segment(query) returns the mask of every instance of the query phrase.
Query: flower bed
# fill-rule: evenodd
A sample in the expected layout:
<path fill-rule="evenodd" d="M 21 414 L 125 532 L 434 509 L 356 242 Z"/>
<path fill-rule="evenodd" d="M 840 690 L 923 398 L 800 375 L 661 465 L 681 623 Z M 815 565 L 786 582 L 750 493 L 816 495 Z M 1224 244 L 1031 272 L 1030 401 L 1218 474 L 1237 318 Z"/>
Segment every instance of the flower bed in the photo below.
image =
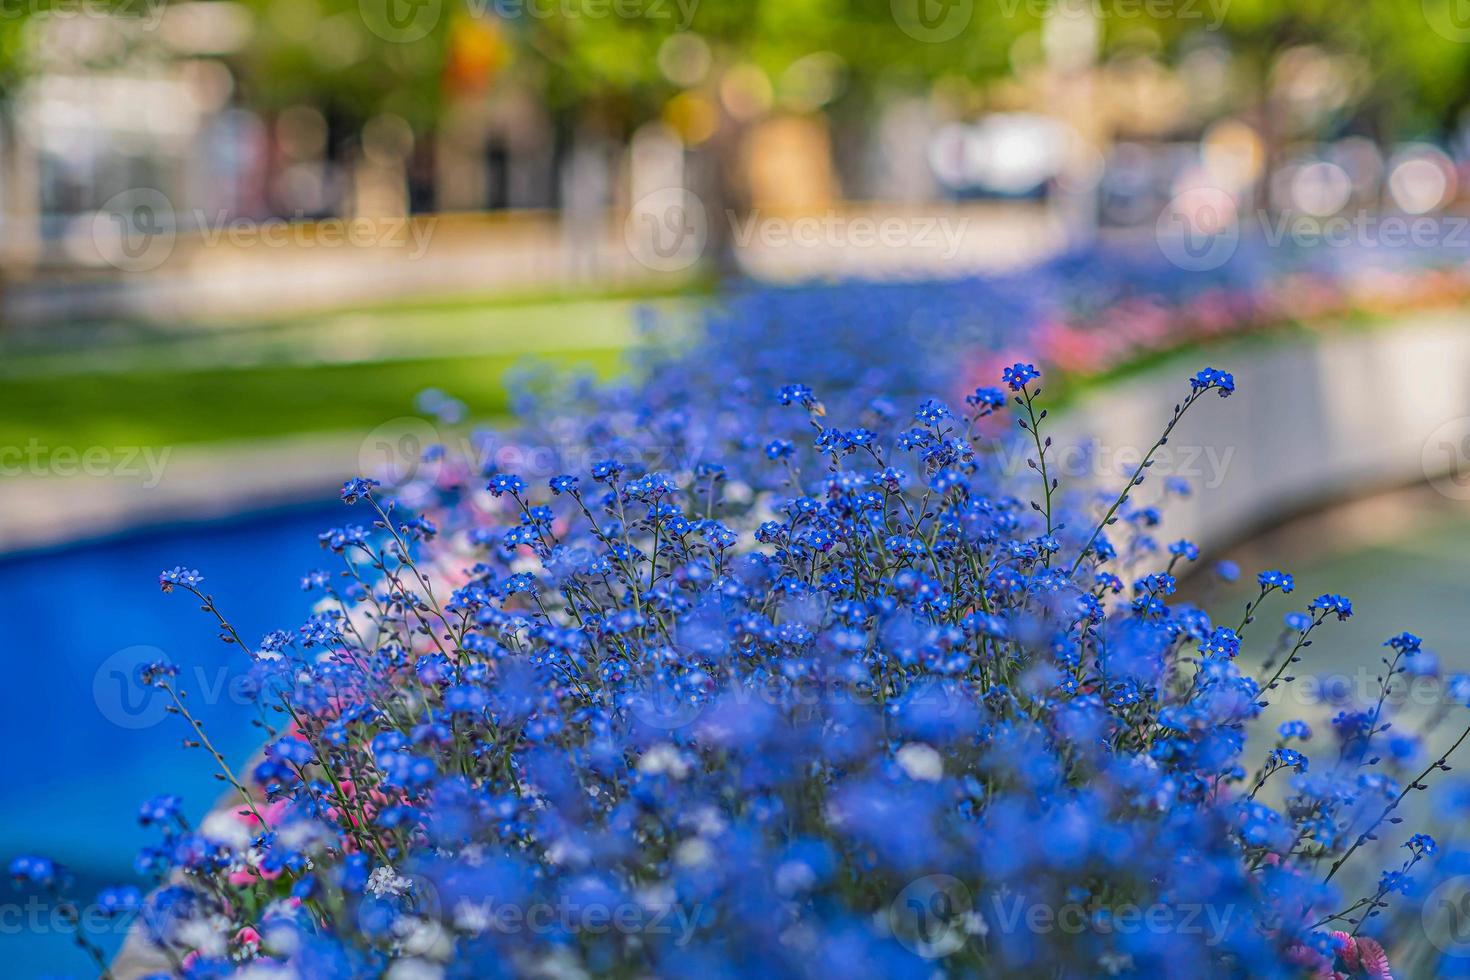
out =
<path fill-rule="evenodd" d="M 800 375 L 825 392 L 873 373 L 872 351 L 896 352 L 904 363 L 898 373 L 915 387 L 886 395 L 919 398 L 938 393 L 957 401 L 975 387 L 992 383 L 1004 366 L 1022 358 L 1048 370 L 1051 398 L 1068 397 L 1075 388 L 1118 377 L 1173 352 L 1194 350 L 1229 339 L 1288 331 L 1319 331 L 1347 324 L 1370 324 L 1410 312 L 1463 306 L 1470 298 L 1470 266 L 1455 255 L 1423 250 L 1291 250 L 1244 243 L 1230 262 L 1204 272 L 1176 269 L 1148 250 L 1097 248 L 1068 253 L 1024 273 L 935 281 L 892 282 L 858 281 L 737 290 L 708 313 L 711 343 L 744 369 L 780 373 L 779 357 L 802 357 Z M 893 365 L 884 365 L 884 378 L 893 382 Z"/>
<path fill-rule="evenodd" d="M 841 298 L 869 309 L 836 334 L 816 291 L 739 299 L 688 349 L 651 355 L 638 382 L 619 387 L 531 376 L 521 387 L 520 470 L 479 437 L 433 451 L 417 482 L 393 489 L 355 478 L 341 492 L 356 519 L 321 535 L 333 565 L 304 579 L 322 600 L 309 622 L 251 642 L 238 634 L 192 569 L 164 572 L 162 588 L 195 596 L 234 656 L 248 657 L 268 745 L 246 772 L 217 754 L 165 663 L 145 673 L 172 700 L 189 739 L 233 789 L 229 804 L 194 826 L 171 795 L 148 801 L 140 816 L 160 837 L 140 858 L 159 890 L 109 889 L 97 907 L 128 917 L 161 971 L 180 976 L 815 976 L 1388 975 L 1389 953 L 1405 955 L 1439 845 L 1399 820 L 1400 805 L 1448 764 L 1391 721 L 1392 689 L 1438 670 L 1412 633 L 1390 638 L 1379 697 L 1343 709 L 1327 732 L 1288 722 L 1263 759 L 1244 754 L 1263 703 L 1284 698 L 1318 641 L 1353 614 L 1350 600 L 1330 593 L 1299 605 L 1289 572 L 1261 571 L 1257 598 L 1225 625 L 1170 597 L 1195 545 L 1155 540 L 1168 497 L 1188 488 L 1150 480 L 1147 460 L 1122 487 L 1064 486 L 1055 478 L 1039 371 L 1020 360 L 952 407 L 933 399 L 964 367 L 919 339 L 956 333 L 957 324 L 892 317 L 877 287 Z M 1231 410 L 1234 377 L 1209 367 L 1180 382 L 1180 404 L 1160 425 L 1160 446 L 1196 412 Z M 66 873 L 44 858 L 22 857 L 11 872 L 35 888 L 64 889 Z M 1032 470 L 1009 474 L 994 449 L 1007 430 L 1031 446 Z M 1252 676 L 1241 646 L 1269 653 L 1267 672 Z M 1463 704 L 1470 682 L 1449 677 L 1444 690 Z M 452 420 L 458 407 L 436 395 L 425 406 Z M 1429 725 L 1465 723 L 1448 703 Z M 1381 868 L 1361 895 L 1340 889 Z"/>

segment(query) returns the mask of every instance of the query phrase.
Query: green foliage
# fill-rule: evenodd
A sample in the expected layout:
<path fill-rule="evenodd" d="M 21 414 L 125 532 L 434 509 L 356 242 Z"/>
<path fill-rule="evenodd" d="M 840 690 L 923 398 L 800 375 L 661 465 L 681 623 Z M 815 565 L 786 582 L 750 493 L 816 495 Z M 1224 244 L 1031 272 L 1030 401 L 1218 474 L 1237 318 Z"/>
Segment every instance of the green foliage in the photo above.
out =
<path fill-rule="evenodd" d="M 1326 50 L 1354 56 L 1359 70 L 1358 89 L 1365 94 L 1361 110 L 1374 134 L 1384 138 L 1403 138 L 1428 134 L 1453 123 L 1464 102 L 1464 93 L 1470 77 L 1470 21 L 1465 24 L 1458 39 L 1453 30 L 1460 0 L 1379 0 L 1346 4 L 1332 0 L 1216 0 L 1225 5 L 1224 29 L 1234 48 L 1264 71 L 1273 55 L 1294 44 L 1317 44 Z"/>
<path fill-rule="evenodd" d="M 523 362 L 523 355 L 486 355 L 358 364 L 265 366 L 256 368 L 137 372 L 93 375 L 66 382 L 63 395 L 55 378 L 12 379 L 0 384 L 0 446 L 26 446 L 31 440 L 47 445 L 174 445 L 255 439 L 309 432 L 366 432 L 396 414 L 405 414 L 417 393 L 435 385 L 456 392 L 480 418 L 508 415 L 505 373 Z M 617 350 L 560 353 L 551 359 L 564 368 L 584 367 L 608 376 L 621 362 Z"/>
<path fill-rule="evenodd" d="M 302 103 L 314 105 L 331 114 L 359 122 L 384 111 L 398 114 L 419 129 L 432 125 L 442 109 L 441 82 L 446 58 L 449 18 L 436 18 L 427 36 L 408 42 L 386 39 L 373 31 L 362 9 L 372 6 L 355 0 L 244 0 L 257 19 L 253 43 L 237 59 L 243 71 L 246 97 L 264 107 L 276 109 Z"/>

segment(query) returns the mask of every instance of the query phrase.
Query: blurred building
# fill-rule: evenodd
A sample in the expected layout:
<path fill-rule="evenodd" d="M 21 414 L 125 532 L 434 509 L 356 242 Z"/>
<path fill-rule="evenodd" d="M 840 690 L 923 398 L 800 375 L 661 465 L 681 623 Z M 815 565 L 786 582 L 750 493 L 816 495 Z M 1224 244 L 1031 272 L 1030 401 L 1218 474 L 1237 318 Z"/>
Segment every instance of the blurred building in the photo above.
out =
<path fill-rule="evenodd" d="M 1147 232 L 1202 187 L 1228 203 L 1209 212 L 1239 224 L 1280 212 L 1322 220 L 1357 208 L 1431 214 L 1453 205 L 1463 183 L 1465 141 L 1387 146 L 1339 127 L 1355 96 L 1353 58 L 1307 43 L 1272 54 L 1267 76 L 1241 84 L 1245 68 L 1221 33 L 1200 29 L 1168 47 L 1141 25 L 1110 36 L 1093 2 L 1059 0 L 1010 47 L 1008 73 L 979 77 L 957 70 L 930 79 L 869 85 L 858 113 L 844 102 L 856 68 L 830 51 L 814 50 L 774 74 L 690 30 L 674 31 L 658 47 L 657 68 L 674 93 L 644 119 L 624 105 L 611 115 L 558 104 L 545 77 L 513 57 L 526 32 L 482 4 L 450 17 L 427 87 L 374 103 L 294 79 L 321 64 L 357 66 L 359 79 L 391 74 L 424 49 L 402 44 L 371 49 L 358 5 L 162 0 L 111 18 L 60 9 L 19 22 L 29 72 L 0 105 L 0 270 L 26 311 L 75 310 L 85 295 L 55 292 L 51 282 L 100 281 L 97 307 L 129 297 L 126 313 L 157 301 L 156 280 L 172 276 L 197 300 L 202 280 L 237 281 L 240 296 L 251 291 L 235 273 L 296 276 L 295 292 L 341 291 L 356 273 L 373 289 L 450 289 L 527 284 L 620 281 L 685 265 L 628 254 L 627 224 L 662 193 L 687 193 L 704 208 L 700 262 L 739 253 L 730 216 L 829 214 L 836 220 L 927 212 L 990 223 L 993 235 L 976 235 L 948 271 L 1021 258 L 1123 228 Z M 231 221 L 400 218 L 463 215 L 423 267 L 363 263 L 359 274 L 332 255 L 270 265 L 260 254 L 200 247 Z M 807 249 L 797 262 L 765 255 L 744 271 L 796 276 L 879 270 L 902 254 Z M 156 269 L 128 259 L 129 250 L 165 234 L 180 242 Z M 647 227 L 683 230 L 681 204 Z M 432 95 L 434 112 L 416 115 L 414 99 Z"/>

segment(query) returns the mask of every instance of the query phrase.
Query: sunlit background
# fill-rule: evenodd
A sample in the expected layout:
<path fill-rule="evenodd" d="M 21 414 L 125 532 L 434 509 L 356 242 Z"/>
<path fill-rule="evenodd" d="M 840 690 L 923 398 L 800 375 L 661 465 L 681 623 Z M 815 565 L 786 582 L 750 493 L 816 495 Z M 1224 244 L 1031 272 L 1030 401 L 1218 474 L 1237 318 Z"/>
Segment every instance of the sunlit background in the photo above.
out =
<path fill-rule="evenodd" d="M 4 850 L 44 850 L 67 862 L 83 885 L 133 879 L 137 803 L 167 784 L 202 812 L 219 790 L 168 719 L 128 684 L 128 669 L 160 651 L 180 665 L 222 750 L 244 760 L 258 740 L 235 666 L 186 603 L 163 604 L 156 572 L 180 562 L 199 567 L 247 634 L 301 619 L 307 608 L 296 578 L 312 566 L 336 484 L 352 472 L 414 465 L 426 432 L 414 398 L 438 387 L 490 422 L 511 413 L 506 374 L 529 358 L 611 376 L 647 316 L 686 327 L 751 283 L 972 279 L 984 305 L 909 299 L 903 315 L 977 318 L 1042 339 L 1039 356 L 1081 384 L 1248 327 L 1250 337 L 1315 334 L 1322 324 L 1456 315 L 1470 296 L 1470 23 L 1451 0 L 555 0 L 0 0 L 0 607 L 7 637 Z M 1411 625 L 1461 667 L 1469 492 L 1443 477 L 1470 462 L 1470 421 L 1422 418 L 1450 428 L 1411 474 L 1369 460 L 1338 484 L 1216 536 L 1210 556 L 1297 562 L 1300 581 L 1354 595 L 1367 625 L 1342 643 L 1340 664 L 1374 664 L 1379 639 Z M 0 925 L 7 977 L 86 969 L 62 928 Z M 1272 421 L 1276 438 L 1315 439 L 1315 431 L 1289 418 Z M 1195 583 L 1207 602 L 1235 593 Z M 1376 510 L 1340 507 L 1367 494 Z"/>

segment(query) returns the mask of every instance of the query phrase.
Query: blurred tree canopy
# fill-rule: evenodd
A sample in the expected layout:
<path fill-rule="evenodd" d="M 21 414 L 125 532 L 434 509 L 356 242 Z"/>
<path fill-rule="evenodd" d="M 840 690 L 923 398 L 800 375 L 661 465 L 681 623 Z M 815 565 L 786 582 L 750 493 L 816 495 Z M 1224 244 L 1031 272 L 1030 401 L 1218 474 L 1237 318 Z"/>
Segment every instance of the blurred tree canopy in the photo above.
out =
<path fill-rule="evenodd" d="M 1224 29 L 1238 55 L 1254 66 L 1256 78 L 1265 78 L 1273 57 L 1288 47 L 1309 44 L 1353 57 L 1358 73 L 1352 81 L 1361 98 L 1354 110 L 1379 138 L 1414 136 L 1453 126 L 1466 101 L 1470 70 L 1470 19 L 1459 12 L 1463 0 L 1371 0 L 1355 3 L 1317 0 L 1213 0 L 1224 5 Z"/>
<path fill-rule="evenodd" d="M 245 0 L 259 20 L 255 40 L 241 60 L 250 94 L 267 104 L 284 105 L 299 101 L 335 106 L 357 115 L 391 110 L 418 126 L 429 123 L 444 106 L 446 85 L 466 61 L 490 62 L 494 73 L 511 73 L 540 92 L 553 109 L 603 111 L 632 121 L 653 117 L 679 88 L 659 68 L 659 49 L 671 35 L 688 29 L 709 43 L 717 64 L 752 63 L 774 78 L 798 59 L 820 51 L 837 55 L 854 85 L 923 83 L 946 73 L 987 79 L 1006 73 L 1011 43 L 1037 21 L 1024 15 L 1003 18 L 992 4 L 977 5 L 966 31 L 942 43 L 919 43 L 896 26 L 891 0 L 575 0 L 417 0 L 422 27 L 402 32 L 412 40 L 386 39 L 373 30 L 376 9 L 416 0 Z M 619 10 L 640 12 L 640 16 L 616 16 Z"/>
<path fill-rule="evenodd" d="M 689 30 L 707 42 L 716 68 L 751 63 L 775 81 L 797 60 L 820 52 L 836 58 L 849 104 L 864 105 L 865 96 L 886 88 L 920 88 L 948 75 L 979 83 L 1008 75 L 1015 41 L 1040 27 L 1048 8 L 1044 0 L 236 0 L 250 11 L 256 26 L 247 48 L 231 55 L 245 101 L 268 108 L 306 102 L 347 119 L 363 119 L 388 110 L 422 129 L 433 125 L 456 92 L 491 87 L 509 77 L 539 93 L 554 111 L 594 114 L 629 125 L 655 117 L 682 88 L 660 68 L 659 49 L 671 35 Z M 1470 83 L 1470 19 L 1458 17 L 1460 0 L 1154 0 L 1084 0 L 1103 14 L 1107 43 L 1126 47 L 1144 32 L 1165 48 L 1199 41 L 1216 20 L 1248 79 L 1263 87 L 1279 53 L 1308 43 L 1351 59 L 1355 98 L 1332 123 L 1355 123 L 1384 138 L 1432 132 L 1454 124 Z M 29 66 L 25 41 L 28 18 L 47 11 L 68 16 L 109 7 L 122 16 L 149 17 L 167 0 L 0 0 L 0 98 L 12 91 Z M 924 41 L 902 25 L 906 10 L 923 25 L 959 16 L 960 31 L 935 31 Z M 1178 16 L 1146 16 L 1173 9 Z"/>
<path fill-rule="evenodd" d="M 923 87 L 947 75 L 982 82 L 1008 75 L 1015 41 L 1040 27 L 1048 5 L 1036 0 L 263 0 L 245 0 L 259 18 L 255 40 L 243 60 L 249 93 L 269 105 L 308 101 L 359 116 L 391 110 L 419 127 L 431 124 L 446 103 L 446 84 L 467 61 L 489 62 L 494 75 L 508 74 L 542 94 L 553 110 L 596 113 L 631 125 L 655 116 L 681 88 L 660 69 L 659 49 L 670 36 L 687 29 L 707 42 L 717 67 L 749 62 L 776 80 L 797 60 L 818 52 L 834 55 L 842 67 L 844 88 L 859 106 L 876 90 Z M 1172 0 L 1181 17 L 1146 17 L 1138 13 L 1168 8 L 1128 0 L 1089 0 L 1103 15 L 1107 44 L 1124 47 L 1148 31 L 1165 47 L 1197 42 L 1217 20 L 1247 78 L 1264 87 L 1276 57 L 1290 47 L 1310 44 L 1353 59 L 1355 102 L 1343 108 L 1382 138 L 1420 134 L 1454 124 L 1470 81 L 1470 22 L 1457 34 L 1457 0 L 1382 0 L 1350 4 L 1327 0 Z M 424 36 L 408 41 L 383 39 L 371 26 L 375 11 L 402 4 L 430 27 Z M 931 17 L 964 16 L 964 29 L 936 40 L 917 40 L 898 23 L 905 8 Z"/>

